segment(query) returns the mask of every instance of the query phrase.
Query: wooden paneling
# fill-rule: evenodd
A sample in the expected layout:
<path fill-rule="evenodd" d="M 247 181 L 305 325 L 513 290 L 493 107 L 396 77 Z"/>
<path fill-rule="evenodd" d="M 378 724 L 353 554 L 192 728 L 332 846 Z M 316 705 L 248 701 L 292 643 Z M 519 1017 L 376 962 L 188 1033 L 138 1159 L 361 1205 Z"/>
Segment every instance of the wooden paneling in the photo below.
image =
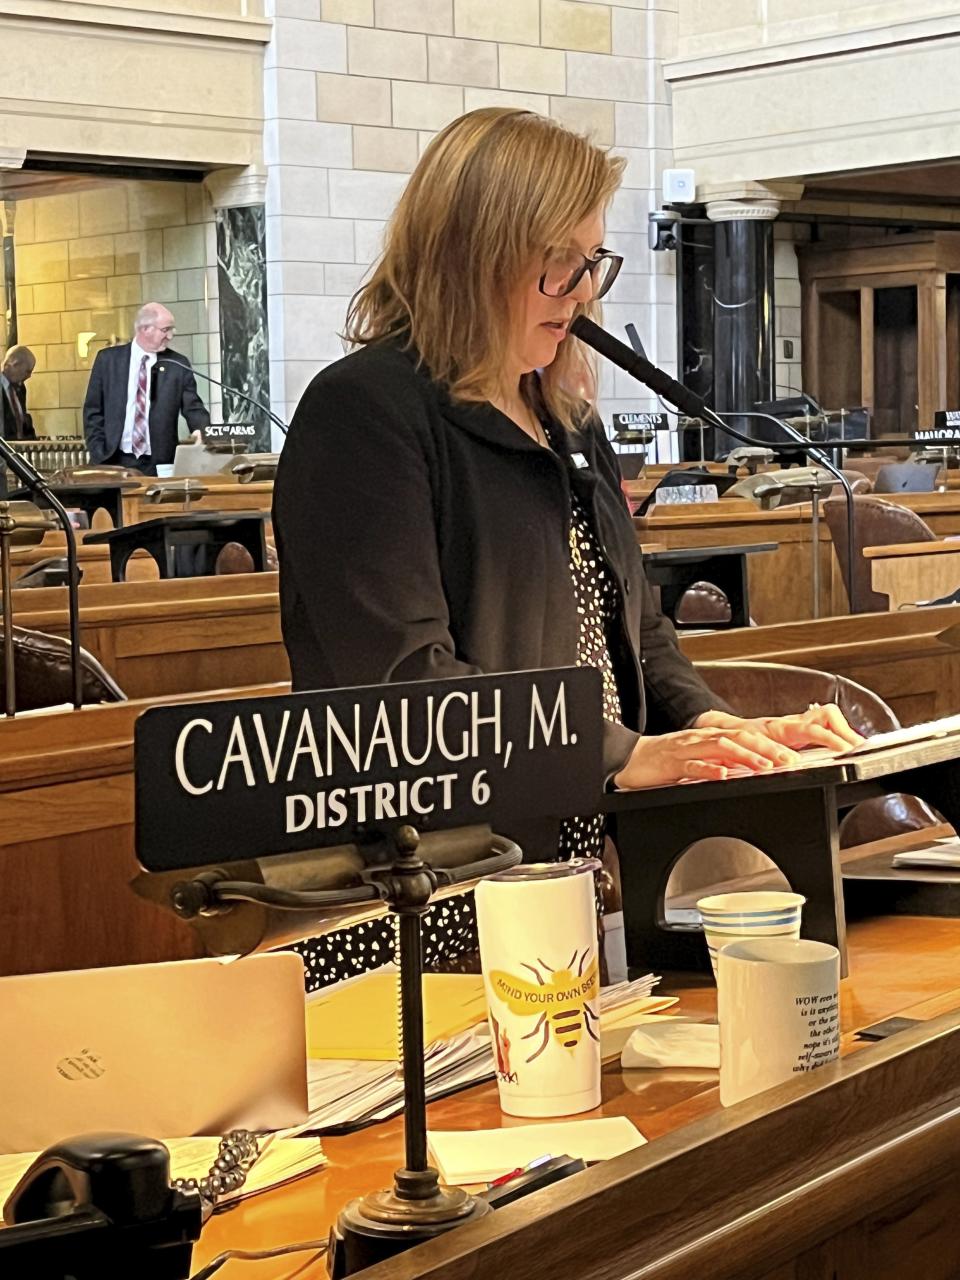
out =
<path fill-rule="evenodd" d="M 201 953 L 191 928 L 135 896 L 128 885 L 139 869 L 134 856 L 133 735 L 135 720 L 152 703 L 137 701 L 0 722 L 0 975 L 183 958 Z M 268 695 L 286 690 L 286 684 L 206 692 L 204 698 Z M 162 703 L 179 700 L 167 694 Z"/>
<path fill-rule="evenodd" d="M 873 434 L 932 427 L 934 411 L 948 407 L 948 376 L 953 357 L 948 344 L 946 273 L 957 270 L 960 248 L 958 232 L 939 232 L 884 239 L 873 244 L 843 245 L 816 243 L 798 247 L 802 293 L 803 367 L 805 387 L 829 408 L 851 407 L 859 401 L 874 411 Z M 904 311 L 897 295 L 909 291 L 911 307 Z M 860 294 L 859 315 L 853 315 L 853 295 Z"/>
<path fill-rule="evenodd" d="M 953 641 L 940 640 L 940 635 L 960 621 L 960 605 L 935 608 L 897 613 L 839 617 L 768 627 L 750 628 L 680 636 L 681 649 L 695 662 L 748 660 L 784 663 L 827 671 L 853 679 L 883 697 L 905 725 L 960 712 L 960 651 Z"/>
<path fill-rule="evenodd" d="M 890 610 L 899 610 L 902 605 L 942 598 L 960 589 L 960 544 L 952 540 L 865 548 L 865 556 L 871 563 L 871 584 L 874 591 L 887 596 Z"/>
<path fill-rule="evenodd" d="M 128 697 L 135 698 L 289 679 L 289 667 L 280 632 L 277 573 L 266 573 L 154 581 L 81 585 L 81 640 L 115 678 Z M 19 625 L 52 634 L 67 635 L 68 623 L 65 588 L 45 588 L 14 593 L 15 619 Z"/>
<path fill-rule="evenodd" d="M 770 511 L 731 509 L 725 499 L 714 504 L 654 507 L 646 517 L 634 519 L 638 540 L 673 547 L 729 545 L 778 542 L 778 551 L 748 558 L 751 618 L 761 627 L 813 618 L 812 520 L 810 503 L 795 504 Z M 960 533 L 960 489 L 942 493 L 883 495 L 884 499 L 915 512 L 940 539 Z M 820 580 L 820 616 L 824 618 L 848 613 L 848 601 L 826 521 L 821 518 L 818 533 Z"/>

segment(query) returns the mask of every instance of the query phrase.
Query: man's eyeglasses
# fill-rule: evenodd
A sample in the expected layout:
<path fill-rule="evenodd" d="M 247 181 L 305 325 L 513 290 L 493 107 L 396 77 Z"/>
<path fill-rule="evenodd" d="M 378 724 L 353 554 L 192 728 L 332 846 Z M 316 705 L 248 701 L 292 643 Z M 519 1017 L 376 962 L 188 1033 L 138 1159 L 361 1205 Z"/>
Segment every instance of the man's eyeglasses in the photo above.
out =
<path fill-rule="evenodd" d="M 592 287 L 591 300 L 597 300 L 603 297 L 612 286 L 623 263 L 623 257 L 602 248 L 592 259 L 573 249 L 553 250 L 547 257 L 544 270 L 539 282 L 539 291 L 548 297 L 560 297 L 568 295 L 576 289 L 585 273 L 589 272 Z"/>
<path fill-rule="evenodd" d="M 176 331 L 175 325 L 161 326 L 155 325 L 151 325 L 151 327 L 168 336 L 173 335 Z"/>

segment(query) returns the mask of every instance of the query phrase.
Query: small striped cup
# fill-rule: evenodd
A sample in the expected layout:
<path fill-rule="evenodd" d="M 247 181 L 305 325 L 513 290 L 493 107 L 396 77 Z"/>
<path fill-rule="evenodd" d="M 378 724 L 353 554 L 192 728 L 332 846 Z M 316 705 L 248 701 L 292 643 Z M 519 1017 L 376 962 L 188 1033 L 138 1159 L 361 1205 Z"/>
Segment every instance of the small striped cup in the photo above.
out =
<path fill-rule="evenodd" d="M 801 909 L 806 899 L 801 895 L 784 891 L 758 891 L 721 894 L 702 898 L 697 902 L 714 976 L 716 980 L 719 949 L 727 943 L 737 940 L 765 937 L 778 937 L 799 938 L 800 931 Z"/>

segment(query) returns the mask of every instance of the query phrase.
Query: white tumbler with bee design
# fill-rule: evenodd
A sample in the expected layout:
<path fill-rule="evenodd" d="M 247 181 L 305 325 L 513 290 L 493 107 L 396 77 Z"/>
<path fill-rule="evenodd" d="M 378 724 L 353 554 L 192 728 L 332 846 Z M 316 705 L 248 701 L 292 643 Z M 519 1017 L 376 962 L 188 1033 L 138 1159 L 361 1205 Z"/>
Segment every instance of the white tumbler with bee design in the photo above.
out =
<path fill-rule="evenodd" d="M 573 859 L 566 863 L 521 865 L 483 880 L 475 890 L 481 959 L 502 1111 L 510 1115 L 540 1117 L 572 1115 L 596 1108 L 601 1100 L 598 927 L 595 877 L 601 866 L 597 859 Z"/>

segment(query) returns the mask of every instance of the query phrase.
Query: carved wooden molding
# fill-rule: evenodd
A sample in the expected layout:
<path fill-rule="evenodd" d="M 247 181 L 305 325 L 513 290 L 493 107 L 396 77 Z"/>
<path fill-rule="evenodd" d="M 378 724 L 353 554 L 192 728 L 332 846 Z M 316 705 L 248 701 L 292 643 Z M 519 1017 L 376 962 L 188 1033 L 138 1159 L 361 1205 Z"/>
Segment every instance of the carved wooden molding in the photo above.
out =
<path fill-rule="evenodd" d="M 38 22 L 135 30 L 140 36 L 157 35 L 189 35 L 233 42 L 242 42 L 266 45 L 271 38 L 272 22 L 262 17 L 198 12 L 165 7 L 160 14 L 148 6 L 101 3 L 96 0 L 0 0 L 0 20 L 13 19 L 29 23 Z"/>

